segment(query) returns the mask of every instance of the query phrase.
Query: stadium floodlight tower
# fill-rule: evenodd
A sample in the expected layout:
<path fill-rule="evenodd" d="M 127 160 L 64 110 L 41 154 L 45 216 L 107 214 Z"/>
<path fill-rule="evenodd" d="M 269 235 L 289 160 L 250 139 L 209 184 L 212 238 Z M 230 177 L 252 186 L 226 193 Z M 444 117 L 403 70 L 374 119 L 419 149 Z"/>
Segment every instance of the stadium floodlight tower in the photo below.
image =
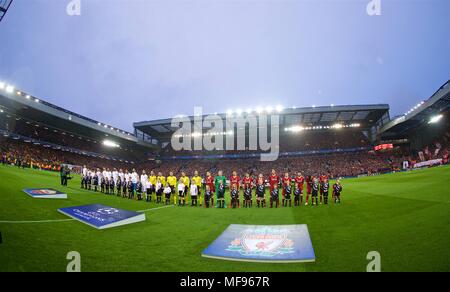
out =
<path fill-rule="evenodd" d="M 0 0 L 0 22 L 1 22 L 9 8 L 13 1 L 14 0 Z"/>

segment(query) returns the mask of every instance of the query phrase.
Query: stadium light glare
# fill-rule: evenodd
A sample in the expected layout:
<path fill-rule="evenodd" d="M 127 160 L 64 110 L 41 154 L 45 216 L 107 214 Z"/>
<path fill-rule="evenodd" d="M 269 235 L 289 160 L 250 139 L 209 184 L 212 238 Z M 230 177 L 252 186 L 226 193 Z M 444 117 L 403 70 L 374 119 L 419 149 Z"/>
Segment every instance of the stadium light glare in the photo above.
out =
<path fill-rule="evenodd" d="M 14 87 L 10 85 L 6 86 L 6 89 L 5 89 L 7 93 L 12 93 L 14 91 Z"/>
<path fill-rule="evenodd" d="M 443 115 L 436 115 L 438 116 L 431 117 L 428 123 L 429 124 L 433 124 L 439 122 L 443 117 Z"/>
<path fill-rule="evenodd" d="M 238 116 L 239 114 L 239 117 L 242 113 L 243 112 L 242 109 L 237 109 L 236 112 Z"/>
<path fill-rule="evenodd" d="M 104 146 L 117 148 L 120 147 L 118 144 L 112 141 L 108 140 L 104 140 L 103 143 Z"/>
<path fill-rule="evenodd" d="M 246 111 L 247 114 L 251 114 L 253 112 L 252 108 L 248 108 Z"/>
<path fill-rule="evenodd" d="M 35 102 L 38 103 L 41 101 L 39 99 L 35 99 Z"/>
<path fill-rule="evenodd" d="M 271 113 L 273 110 L 274 109 L 270 106 L 267 106 L 265 109 L 265 110 L 267 113 Z"/>
<path fill-rule="evenodd" d="M 25 97 L 26 99 L 30 99 L 30 95 L 26 95 Z"/>
<path fill-rule="evenodd" d="M 260 114 L 263 112 L 263 108 L 261 107 L 257 107 L 256 111 L 259 115 Z"/>
<path fill-rule="evenodd" d="M 17 90 L 17 95 L 21 96 L 22 94 L 22 92 L 18 91 Z"/>
<path fill-rule="evenodd" d="M 4 89 L 6 85 L 4 82 L 0 82 L 0 89 Z"/>
<path fill-rule="evenodd" d="M 234 112 L 230 109 L 228 110 L 227 111 L 227 115 L 231 116 L 233 113 Z"/>
<path fill-rule="evenodd" d="M 276 108 L 276 111 L 280 113 L 281 112 L 283 111 L 283 107 L 280 105 L 279 104 Z"/>

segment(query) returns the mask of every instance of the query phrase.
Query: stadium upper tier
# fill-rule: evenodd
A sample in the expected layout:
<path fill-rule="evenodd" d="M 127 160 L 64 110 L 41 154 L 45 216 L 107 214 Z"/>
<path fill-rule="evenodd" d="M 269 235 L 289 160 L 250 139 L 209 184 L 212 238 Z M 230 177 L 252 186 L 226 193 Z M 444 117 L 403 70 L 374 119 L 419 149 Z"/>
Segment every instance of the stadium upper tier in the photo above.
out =
<path fill-rule="evenodd" d="M 380 138 L 384 140 L 393 139 L 401 139 L 410 137 L 415 132 L 417 133 L 418 128 L 424 125 L 436 122 L 450 111 L 450 80 L 444 84 L 428 99 L 421 102 L 414 106 L 407 112 L 403 115 L 394 118 L 388 123 L 380 129 L 379 134 Z"/>
<path fill-rule="evenodd" d="M 138 157 L 142 158 L 147 152 L 156 150 L 156 146 L 140 140 L 133 134 L 83 116 L 62 108 L 20 91 L 7 84 L 0 82 L 0 129 L 15 134 L 26 136 L 35 139 L 64 146 L 74 147 L 84 151 L 89 151 L 134 160 Z"/>
<path fill-rule="evenodd" d="M 13 1 L 14 0 L 0 0 L 0 22 L 2 21 L 6 13 L 11 5 Z"/>
<path fill-rule="evenodd" d="M 343 128 L 357 128 L 363 131 L 367 131 L 370 140 L 375 141 L 377 130 L 390 121 L 389 114 L 389 105 L 385 104 L 376 104 L 374 105 L 325 106 L 302 108 L 270 108 L 250 110 L 245 111 L 238 110 L 220 114 L 214 114 L 217 119 L 222 121 L 224 126 L 225 133 L 237 133 L 238 129 L 240 123 L 245 123 L 254 117 L 258 123 L 257 127 L 260 128 L 259 121 L 261 116 L 270 116 L 277 115 L 279 118 L 279 130 L 280 136 L 284 134 L 292 134 L 292 132 L 307 131 L 322 131 L 333 130 Z M 172 119 L 164 119 L 160 120 L 137 122 L 133 124 L 139 137 L 148 138 L 159 140 L 163 144 L 169 142 L 178 129 L 178 127 L 172 124 Z M 212 127 L 202 127 L 203 133 L 208 132 Z M 193 122 L 199 116 L 189 116 L 188 118 Z M 226 126 L 229 121 L 234 122 L 234 125 L 230 128 Z M 267 122 L 268 127 L 272 126 L 269 118 Z M 208 115 L 202 115 L 201 120 L 205 119 Z M 249 131 L 246 131 L 248 136 Z"/>

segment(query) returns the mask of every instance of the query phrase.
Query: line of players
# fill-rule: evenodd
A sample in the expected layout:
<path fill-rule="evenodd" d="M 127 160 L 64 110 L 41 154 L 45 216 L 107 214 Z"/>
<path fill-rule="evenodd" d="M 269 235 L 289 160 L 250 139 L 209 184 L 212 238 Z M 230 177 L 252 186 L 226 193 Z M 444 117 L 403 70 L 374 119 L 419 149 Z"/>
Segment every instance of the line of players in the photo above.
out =
<path fill-rule="evenodd" d="M 235 208 L 240 207 L 240 192 L 243 191 L 242 205 L 246 208 L 253 207 L 252 195 L 254 190 L 257 207 L 266 207 L 266 187 L 269 186 L 269 204 L 271 208 L 280 206 L 280 186 L 281 190 L 281 206 L 285 207 L 298 206 L 302 204 L 308 205 L 310 196 L 312 205 L 328 204 L 328 198 L 330 190 L 329 180 L 326 175 L 304 177 L 300 172 L 293 178 L 286 172 L 282 178 L 277 173 L 274 169 L 266 180 L 261 173 L 257 178 L 252 178 L 248 172 L 241 180 L 236 171 L 227 179 L 220 170 L 214 178 L 209 171 L 204 179 L 195 170 L 194 175 L 191 179 L 183 171 L 180 178 L 176 178 L 171 171 L 167 178 L 160 171 L 157 175 L 152 170 L 149 175 L 144 171 L 139 175 L 134 169 L 130 172 L 115 169 L 111 171 L 107 169 L 93 171 L 84 167 L 82 171 L 81 187 L 86 189 L 131 199 L 144 200 L 151 202 L 171 204 L 172 199 L 174 204 L 185 206 L 190 198 L 192 206 L 202 205 L 208 208 L 213 206 L 216 198 L 216 207 L 225 209 L 225 190 L 227 186 L 230 191 L 230 207 Z M 332 185 L 332 196 L 334 203 L 340 203 L 342 187 L 339 179 Z M 306 194 L 304 199 L 304 187 L 306 183 Z"/>

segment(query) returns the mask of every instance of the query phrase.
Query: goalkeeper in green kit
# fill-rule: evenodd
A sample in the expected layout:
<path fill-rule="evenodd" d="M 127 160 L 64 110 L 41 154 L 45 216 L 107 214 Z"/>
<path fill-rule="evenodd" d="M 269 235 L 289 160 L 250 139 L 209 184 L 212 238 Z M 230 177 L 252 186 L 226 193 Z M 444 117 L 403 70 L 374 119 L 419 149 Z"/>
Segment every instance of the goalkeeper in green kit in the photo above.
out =
<path fill-rule="evenodd" d="M 216 199 L 216 207 L 221 208 L 225 208 L 226 204 L 225 203 L 225 192 L 226 182 L 226 178 L 221 170 L 219 170 L 217 175 L 214 180 L 217 201 Z"/>

